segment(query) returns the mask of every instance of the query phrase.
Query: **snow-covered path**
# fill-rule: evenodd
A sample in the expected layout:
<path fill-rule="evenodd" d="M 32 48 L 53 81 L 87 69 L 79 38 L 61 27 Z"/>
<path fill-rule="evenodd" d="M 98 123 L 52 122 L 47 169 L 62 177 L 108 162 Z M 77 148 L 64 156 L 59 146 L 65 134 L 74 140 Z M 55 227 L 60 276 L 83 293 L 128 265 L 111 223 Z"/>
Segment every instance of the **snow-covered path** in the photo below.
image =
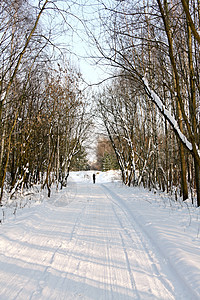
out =
<path fill-rule="evenodd" d="M 97 300 L 118 299 L 152 299 L 156 300 L 167 299 L 196 299 L 189 289 L 185 285 L 167 263 L 161 252 L 152 243 L 124 202 L 122 197 L 116 195 L 112 189 L 103 184 L 80 183 L 76 184 L 76 194 L 70 204 L 65 198 L 66 194 L 62 193 L 62 197 L 54 201 L 27 210 L 22 213 L 13 221 L 3 225 L 0 243 L 0 300 L 23 299 L 43 299 L 93 299 Z"/>

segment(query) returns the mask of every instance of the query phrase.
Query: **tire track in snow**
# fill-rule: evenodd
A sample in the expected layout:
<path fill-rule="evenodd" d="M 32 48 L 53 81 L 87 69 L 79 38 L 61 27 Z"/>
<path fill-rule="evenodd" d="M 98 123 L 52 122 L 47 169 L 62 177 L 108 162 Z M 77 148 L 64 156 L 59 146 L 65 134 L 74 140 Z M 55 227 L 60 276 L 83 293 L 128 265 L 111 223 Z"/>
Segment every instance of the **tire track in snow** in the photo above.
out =
<path fill-rule="evenodd" d="M 111 226 L 115 223 L 118 227 L 118 223 L 111 207 L 111 203 L 107 198 L 103 189 L 96 185 L 91 189 L 91 197 L 93 200 L 88 202 L 88 196 L 86 199 L 88 205 L 87 206 L 81 223 L 79 229 L 77 237 L 77 245 L 72 251 L 71 262 L 68 270 L 70 279 L 74 280 L 74 286 L 72 287 L 74 298 L 76 300 L 78 296 L 84 299 L 104 299 L 108 300 L 119 299 L 137 299 L 133 290 L 127 279 L 128 277 L 128 272 L 126 267 L 120 238 L 117 231 L 113 231 Z M 120 255 L 116 253 L 118 249 L 117 244 L 120 246 Z M 74 266 L 78 266 L 77 270 Z M 65 284 L 68 284 L 67 279 Z"/>
<path fill-rule="evenodd" d="M 137 244 L 140 245 L 141 243 L 141 246 L 150 262 L 149 267 L 151 268 L 152 272 L 152 278 L 153 276 L 160 279 L 158 280 L 162 283 L 166 290 L 165 293 L 169 295 L 169 299 L 172 299 L 173 290 L 172 286 L 170 286 L 169 282 L 161 275 L 157 267 L 158 261 L 155 261 L 155 259 L 151 254 L 149 249 L 144 240 L 144 236 L 143 235 L 142 236 L 140 231 L 136 230 L 135 226 L 130 222 L 129 217 L 129 216 L 125 210 L 119 205 L 113 201 L 113 197 L 111 200 L 113 203 L 115 205 L 122 211 L 126 219 L 126 220 L 130 225 L 134 234 L 134 240 L 133 238 L 128 230 L 124 227 L 122 222 L 116 211 L 116 210 L 113 205 L 113 211 L 114 211 L 122 230 L 130 241 L 131 241 L 131 245 Z M 120 235 L 122 239 L 123 246 L 126 258 L 127 258 L 127 266 L 129 271 L 130 277 L 134 283 L 134 284 L 136 288 L 136 283 L 134 278 L 132 274 L 130 260 L 129 262 L 128 254 L 126 248 L 125 243 L 122 237 L 121 232 Z M 158 292 L 160 288 L 160 282 L 156 283 L 154 279 L 154 283 L 157 287 Z M 141 260 L 141 255 L 134 254 Z M 138 299 L 142 299 L 141 298 L 139 294 L 137 290 L 138 298 Z M 162 297 L 162 295 L 159 296 Z"/>
<path fill-rule="evenodd" d="M 62 279 L 59 285 L 61 288 L 67 284 L 68 280 L 72 280 L 71 279 L 72 274 L 77 275 L 81 266 L 81 261 L 76 261 L 74 265 L 74 254 L 79 247 L 78 245 L 80 241 L 78 237 L 82 229 L 82 225 L 83 219 L 85 215 L 87 207 L 87 202 L 89 202 L 91 197 L 90 194 L 90 190 L 87 195 L 87 198 L 83 203 L 80 199 L 80 201 L 83 205 L 83 206 L 75 221 L 70 234 L 69 240 L 67 240 L 67 244 L 63 243 L 64 248 L 65 246 L 65 261 L 62 263 L 65 264 L 65 271 L 61 274 Z M 81 294 L 80 293 L 76 291 L 73 298 L 77 298 L 75 297 L 81 298 Z M 77 285 L 77 290 L 78 288 L 78 283 Z"/>
<path fill-rule="evenodd" d="M 131 269 L 131 265 L 130 263 L 128 254 L 126 248 L 124 240 L 120 231 L 119 233 L 122 244 L 123 250 L 126 260 L 127 269 L 128 269 L 129 278 L 131 285 L 132 289 L 135 290 L 136 295 L 138 300 L 141 299 L 137 289 L 136 281 L 135 280 Z M 112 203 L 112 209 L 119 223 L 122 230 L 124 230 L 122 223 L 120 219 L 117 214 L 113 204 L 113 199 L 111 199 Z M 110 201 L 110 198 L 109 199 Z"/>
<path fill-rule="evenodd" d="M 112 279 L 110 270 L 111 262 L 111 258 L 110 247 L 109 242 L 108 244 L 106 240 L 104 241 L 105 243 L 106 245 L 107 243 L 106 248 L 106 260 L 108 263 L 107 269 L 106 267 L 104 273 L 104 278 L 108 277 L 109 279 L 109 283 L 111 294 L 113 295 L 114 293 L 112 285 Z M 105 284 L 105 291 L 106 289 L 106 282 Z"/>
<path fill-rule="evenodd" d="M 123 250 L 125 255 L 127 267 L 129 275 L 129 277 L 131 284 L 133 290 L 135 290 L 136 294 L 138 300 L 141 299 L 141 298 L 138 292 L 136 283 L 134 277 L 132 273 L 131 267 L 128 255 L 125 245 L 124 240 L 120 231 L 119 234 L 122 242 Z"/>
<path fill-rule="evenodd" d="M 62 243 L 60 243 L 55 249 L 52 254 L 50 258 L 49 264 L 45 266 L 44 271 L 43 269 L 42 275 L 39 281 L 38 282 L 36 289 L 32 294 L 29 299 L 30 300 L 34 299 L 36 297 L 37 300 L 39 296 L 42 295 L 43 290 L 45 287 L 48 280 L 49 275 L 51 271 L 51 269 L 55 259 L 55 257 L 57 253 L 62 246 Z"/>
<path fill-rule="evenodd" d="M 84 214 L 86 207 L 86 206 L 85 204 L 81 211 L 77 217 L 77 218 L 72 229 L 70 236 L 70 240 L 71 242 L 76 235 L 77 235 L 77 230 L 78 232 L 81 221 L 82 217 Z"/>
<path fill-rule="evenodd" d="M 165 277 L 165 272 L 159 272 L 160 262 L 164 265 L 162 271 L 165 270 L 162 253 L 153 253 L 156 247 L 135 218 L 124 201 L 113 192 L 106 187 L 97 184 L 95 185 L 80 185 L 79 191 L 73 204 L 61 210 L 59 207 L 44 216 L 41 223 L 34 217 L 29 226 L 32 230 L 19 241 L 26 251 L 22 251 L 21 255 L 26 254 L 24 258 L 25 264 L 21 264 L 20 268 L 25 267 L 33 273 L 26 278 L 30 278 L 29 292 L 28 297 L 25 291 L 27 280 L 18 283 L 17 288 L 12 286 L 14 280 L 10 282 L 10 297 L 0 298 L 4 300 L 11 299 L 23 299 L 36 300 L 41 299 L 46 300 L 65 299 L 120 300 L 124 299 L 128 300 L 139 299 L 152 300 L 189 299 L 189 297 L 179 297 L 173 291 L 169 280 L 170 276 Z M 33 258 L 29 260 L 29 248 L 33 250 Z M 41 231 L 41 239 L 37 241 L 37 235 Z M 35 263 L 38 268 L 32 268 Z M 19 251 L 24 249 L 18 246 Z M 169 291 L 164 295 L 164 290 Z M 20 290 L 23 283 L 24 287 Z M 19 254 L 16 259 L 20 258 Z"/>
<path fill-rule="evenodd" d="M 103 189 L 108 192 L 108 196 L 114 205 L 120 209 L 126 217 L 133 229 L 137 234 L 148 256 L 152 263 L 152 265 L 157 275 L 161 280 L 165 286 L 167 290 L 172 292 L 174 295 L 174 290 L 170 283 L 174 283 L 178 288 L 179 292 L 178 299 L 187 299 L 194 300 L 198 298 L 194 292 L 187 283 L 177 271 L 175 268 L 165 256 L 162 250 L 158 246 L 154 240 L 148 233 L 142 224 L 138 223 L 138 222 L 129 208 L 123 200 L 123 199 L 116 194 L 106 186 L 102 184 Z M 163 269 L 166 270 L 166 261 L 168 269 L 167 271 L 168 277 L 172 279 L 172 281 L 168 281 L 167 278 L 163 277 L 158 268 L 154 258 L 151 253 L 154 249 L 157 254 L 157 258 L 162 270 Z M 125 233 L 129 236 L 133 243 L 135 243 L 127 229 L 123 226 L 120 219 L 116 213 L 116 215 Z M 184 291 L 181 291 L 181 287 L 184 287 Z M 177 299 L 176 297 L 172 299 Z M 135 229 L 137 226 L 137 230 Z"/>

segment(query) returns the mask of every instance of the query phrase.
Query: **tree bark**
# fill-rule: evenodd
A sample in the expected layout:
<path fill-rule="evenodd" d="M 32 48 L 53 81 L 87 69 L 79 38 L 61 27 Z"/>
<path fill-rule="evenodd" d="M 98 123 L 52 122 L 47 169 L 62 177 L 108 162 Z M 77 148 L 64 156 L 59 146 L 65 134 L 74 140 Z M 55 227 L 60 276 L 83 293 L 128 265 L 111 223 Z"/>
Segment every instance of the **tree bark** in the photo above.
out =
<path fill-rule="evenodd" d="M 193 131 L 197 145 L 199 146 L 199 143 L 197 131 L 196 109 L 196 99 L 195 86 L 195 82 L 194 77 L 195 77 L 193 65 L 192 45 L 192 38 L 190 22 L 188 21 L 187 20 L 188 38 L 188 54 L 190 78 L 190 96 L 189 103 L 190 117 Z M 194 156 L 195 173 L 195 177 L 197 196 L 197 205 L 200 206 L 200 167 L 195 157 Z"/>
<path fill-rule="evenodd" d="M 160 10 L 164 24 L 166 33 L 168 39 L 169 47 L 169 54 L 173 72 L 174 84 L 175 86 L 177 106 L 177 111 L 178 123 L 181 133 L 183 133 L 182 114 L 182 108 L 180 103 L 182 103 L 181 96 L 179 78 L 178 72 L 176 66 L 176 65 L 173 48 L 173 42 L 168 12 L 168 4 L 166 0 L 164 0 L 164 9 L 161 4 L 160 0 L 157 0 Z M 180 143 L 180 148 L 181 172 L 181 184 L 183 196 L 183 200 L 186 200 L 188 197 L 188 191 L 186 175 L 186 169 L 187 171 L 186 164 L 184 151 L 184 147 L 182 143 Z"/>

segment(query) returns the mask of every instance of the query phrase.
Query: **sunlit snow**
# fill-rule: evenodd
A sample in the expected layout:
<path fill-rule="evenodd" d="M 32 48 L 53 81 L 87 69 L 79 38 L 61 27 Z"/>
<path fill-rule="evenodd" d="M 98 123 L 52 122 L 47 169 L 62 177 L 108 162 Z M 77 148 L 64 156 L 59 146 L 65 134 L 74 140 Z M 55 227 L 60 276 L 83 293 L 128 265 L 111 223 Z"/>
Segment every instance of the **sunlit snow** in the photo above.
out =
<path fill-rule="evenodd" d="M 92 171 L 86 172 L 75 172 L 70 175 L 68 187 L 58 192 L 54 190 L 50 199 L 41 194 L 32 205 L 27 206 L 23 209 L 17 209 L 14 214 L 7 214 L 5 206 L 0 209 L 4 211 L 4 220 L 1 226 L 0 249 L 0 300 L 23 299 L 93 299 L 97 300 L 118 299 L 151 299 L 155 300 L 172 299 L 200 299 L 200 237 L 199 210 L 189 203 L 175 202 L 166 195 L 150 192 L 141 188 L 129 188 L 122 185 L 117 172 L 112 171 L 104 173 L 96 172 L 96 184 L 92 183 Z"/>

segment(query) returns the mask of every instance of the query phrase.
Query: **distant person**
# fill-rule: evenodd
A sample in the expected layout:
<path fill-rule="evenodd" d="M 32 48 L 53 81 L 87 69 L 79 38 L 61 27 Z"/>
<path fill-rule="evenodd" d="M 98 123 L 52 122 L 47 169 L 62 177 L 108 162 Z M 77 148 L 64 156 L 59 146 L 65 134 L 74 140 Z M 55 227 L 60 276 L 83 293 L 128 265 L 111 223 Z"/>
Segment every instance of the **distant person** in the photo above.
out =
<path fill-rule="evenodd" d="M 97 175 L 93 174 L 93 182 L 95 185 L 96 176 Z"/>

